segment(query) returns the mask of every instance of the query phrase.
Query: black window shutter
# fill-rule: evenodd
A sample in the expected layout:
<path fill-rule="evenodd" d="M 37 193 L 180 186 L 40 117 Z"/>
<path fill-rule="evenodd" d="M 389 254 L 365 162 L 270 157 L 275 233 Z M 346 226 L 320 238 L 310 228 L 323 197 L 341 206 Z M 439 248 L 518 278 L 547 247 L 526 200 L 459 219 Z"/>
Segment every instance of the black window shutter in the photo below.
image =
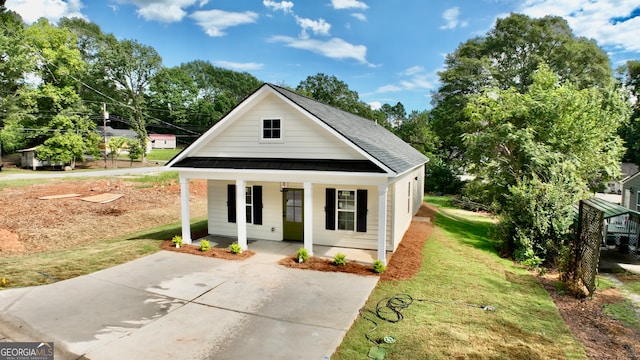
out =
<path fill-rule="evenodd" d="M 253 224 L 262 225 L 262 210 L 263 206 L 262 201 L 262 186 L 253 186 Z"/>
<path fill-rule="evenodd" d="M 228 218 L 228 222 L 235 223 L 236 221 L 236 185 L 230 184 L 228 184 L 227 189 L 227 198 Z"/>
<path fill-rule="evenodd" d="M 335 230 L 335 220 L 336 212 L 335 208 L 336 204 L 335 205 L 336 197 L 336 189 L 331 188 L 327 188 L 326 191 L 325 219 L 325 229 L 330 230 Z"/>
<path fill-rule="evenodd" d="M 367 216 L 368 208 L 367 204 L 368 200 L 368 191 L 359 189 L 357 191 L 357 222 L 356 220 L 357 228 L 357 232 L 367 232 Z"/>

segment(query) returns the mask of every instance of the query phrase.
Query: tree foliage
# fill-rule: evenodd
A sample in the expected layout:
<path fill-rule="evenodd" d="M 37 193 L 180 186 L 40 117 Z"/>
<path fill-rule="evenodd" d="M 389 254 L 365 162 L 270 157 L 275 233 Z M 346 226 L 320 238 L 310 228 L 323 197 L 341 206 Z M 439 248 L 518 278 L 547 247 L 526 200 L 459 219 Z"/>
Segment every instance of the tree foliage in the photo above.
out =
<path fill-rule="evenodd" d="M 50 25 L 46 19 L 42 19 L 14 35 L 22 36 L 24 54 L 31 62 L 17 61 L 21 64 L 32 64 L 29 68 L 23 68 L 13 93 L 8 96 L 12 99 L 4 103 L 5 118 L 2 139 L 9 139 L 8 147 L 14 149 L 20 146 L 38 146 L 35 153 L 39 159 L 59 162 L 72 163 L 77 159 L 83 159 L 86 154 L 95 154 L 98 138 L 94 131 L 94 125 L 84 113 L 85 109 L 77 91 L 80 84 L 76 76 L 84 70 L 84 64 L 77 49 L 75 36 L 67 30 Z M 28 72 L 38 80 L 29 82 L 25 78 Z M 23 55 L 17 55 L 18 59 L 24 59 Z"/>
<path fill-rule="evenodd" d="M 105 150 L 107 151 L 107 156 L 111 158 L 112 164 L 116 164 L 119 159 L 119 157 L 123 150 L 129 139 L 123 136 L 116 137 L 111 137 L 107 142 Z"/>
<path fill-rule="evenodd" d="M 629 122 L 620 128 L 619 134 L 623 139 L 627 148 L 624 156 L 623 161 L 630 162 L 640 165 L 640 60 L 629 60 L 626 64 L 620 71 L 622 74 L 622 86 L 628 93 L 629 99 L 632 104 L 633 110 Z"/>
<path fill-rule="evenodd" d="M 213 66 L 208 62 L 197 60 L 176 67 L 161 69 L 151 81 L 149 96 L 150 112 L 154 117 L 163 119 L 176 125 L 175 131 L 180 134 L 202 133 L 214 124 L 242 100 L 262 84 L 258 79 L 247 73 L 241 73 Z"/>
<path fill-rule="evenodd" d="M 468 119 L 464 140 L 471 163 L 470 171 L 488 188 L 497 209 L 502 216 L 503 238 L 518 257 L 533 255 L 544 258 L 549 249 L 548 242 L 561 242 L 569 229 L 568 215 L 574 202 L 582 198 L 599 183 L 617 175 L 619 171 L 619 162 L 624 149 L 616 131 L 629 115 L 624 96 L 618 91 L 604 92 L 596 88 L 580 89 L 568 81 L 563 81 L 543 63 L 531 76 L 533 82 L 523 94 L 515 89 L 486 88 L 480 95 L 472 97 L 466 108 Z"/>
<path fill-rule="evenodd" d="M 113 83 L 118 91 L 119 102 L 116 106 L 121 114 L 126 114 L 130 121 L 129 125 L 137 134 L 142 147 L 147 138 L 147 124 L 148 120 L 146 99 L 145 95 L 155 74 L 162 68 L 162 60 L 156 50 L 149 46 L 141 44 L 135 40 L 126 39 L 118 42 L 111 42 L 110 46 L 104 49 L 105 53 L 100 60 L 106 71 L 107 79 Z M 145 158 L 143 153 L 143 163 Z"/>
<path fill-rule="evenodd" d="M 309 76 L 296 87 L 295 91 L 300 94 L 316 100 L 325 104 L 339 108 L 343 110 L 377 122 L 387 128 L 391 127 L 387 120 L 386 116 L 383 112 L 375 111 L 367 104 L 359 99 L 358 93 L 350 89 L 346 83 L 334 76 L 329 76 L 321 73 L 311 76 Z"/>
<path fill-rule="evenodd" d="M 463 125 L 468 119 L 465 109 L 472 95 L 480 94 L 487 87 L 503 90 L 510 89 L 519 93 L 525 93 L 533 81 L 533 74 L 540 64 L 545 63 L 558 75 L 560 81 L 569 81 L 579 89 L 594 87 L 605 89 L 610 87 L 613 78 L 607 54 L 597 46 L 593 40 L 574 36 L 566 20 L 559 17 L 532 18 L 519 14 L 511 14 L 510 16 L 497 20 L 495 26 L 484 36 L 471 39 L 463 43 L 452 53 L 446 57 L 444 70 L 439 75 L 442 85 L 433 96 L 432 128 L 441 141 L 440 155 L 448 161 L 457 160 L 465 160 L 465 146 L 460 137 L 466 130 Z"/>

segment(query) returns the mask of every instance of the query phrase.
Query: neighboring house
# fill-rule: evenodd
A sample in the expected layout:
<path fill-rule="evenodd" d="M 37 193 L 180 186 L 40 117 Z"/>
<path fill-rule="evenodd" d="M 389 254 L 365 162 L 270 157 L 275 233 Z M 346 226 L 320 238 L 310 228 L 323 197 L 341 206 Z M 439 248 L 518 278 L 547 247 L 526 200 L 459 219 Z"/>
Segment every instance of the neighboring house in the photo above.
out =
<path fill-rule="evenodd" d="M 629 209 L 633 210 L 640 211 L 640 172 L 636 172 L 636 173 L 632 175 L 625 178 L 621 181 L 622 185 L 622 194 L 621 205 Z"/>
<path fill-rule="evenodd" d="M 152 148 L 157 149 L 176 149 L 176 134 L 149 134 L 150 140 L 151 138 Z"/>
<path fill-rule="evenodd" d="M 21 168 L 31 168 L 32 170 L 36 170 L 39 168 L 51 167 L 56 168 L 56 167 L 63 168 L 69 164 L 62 162 L 50 162 L 46 160 L 41 160 L 37 159 L 35 151 L 36 147 L 26 149 L 18 150 L 16 151 L 21 154 Z"/>
<path fill-rule="evenodd" d="M 607 191 L 611 194 L 615 194 L 622 195 L 622 182 L 628 177 L 633 174 L 638 173 L 639 169 L 638 165 L 631 163 L 621 163 L 620 166 L 620 180 L 610 180 L 607 184 Z"/>
<path fill-rule="evenodd" d="M 323 104 L 280 87 L 265 83 L 193 143 L 170 161 L 165 167 L 178 171 L 181 185 L 182 227 L 183 242 L 191 244 L 188 183 L 190 179 L 206 179 L 208 183 L 208 233 L 214 235 L 237 237 L 239 246 L 247 250 L 247 239 L 284 240 L 298 241 L 312 254 L 313 244 L 377 250 L 377 258 L 386 263 L 386 252 L 395 250 L 423 201 L 425 156 L 375 122 Z"/>
<path fill-rule="evenodd" d="M 101 135 L 102 139 L 99 145 L 100 150 L 104 152 L 105 145 L 111 138 L 116 137 L 123 137 L 134 140 L 138 139 L 138 135 L 135 131 L 128 129 L 115 129 L 109 126 L 96 126 L 96 131 Z M 146 153 L 150 152 L 152 148 L 152 142 L 150 138 L 146 138 Z M 128 153 L 125 149 L 121 152 L 124 154 Z"/>

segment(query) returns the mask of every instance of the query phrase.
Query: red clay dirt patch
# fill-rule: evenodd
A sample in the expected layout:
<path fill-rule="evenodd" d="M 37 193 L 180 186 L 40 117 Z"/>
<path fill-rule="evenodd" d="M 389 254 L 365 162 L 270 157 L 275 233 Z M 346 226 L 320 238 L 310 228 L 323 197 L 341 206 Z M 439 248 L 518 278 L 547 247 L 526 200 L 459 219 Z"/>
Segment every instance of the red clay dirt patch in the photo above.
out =
<path fill-rule="evenodd" d="M 180 221 L 180 188 L 179 184 L 141 188 L 139 184 L 122 178 L 104 178 L 100 179 L 70 180 L 59 180 L 27 186 L 0 189 L 0 256 L 16 256 L 56 249 L 67 249 L 125 235 L 137 231 Z M 191 180 L 190 185 L 190 211 L 193 216 L 201 216 L 206 214 L 206 180 Z M 121 198 L 105 204 L 82 201 L 77 197 L 43 200 L 38 198 L 70 194 L 90 196 L 105 193 L 113 193 L 124 194 Z"/>
<path fill-rule="evenodd" d="M 256 253 L 250 250 L 246 250 L 238 254 L 233 253 L 227 249 L 213 247 L 210 249 L 205 251 L 201 251 L 198 245 L 183 244 L 180 248 L 176 248 L 171 240 L 166 240 L 161 243 L 161 249 L 171 251 L 190 254 L 207 257 L 217 258 L 227 260 L 244 260 L 252 256 Z"/>
<path fill-rule="evenodd" d="M 12 253 L 21 252 L 25 251 L 24 244 L 19 241 L 19 236 L 16 234 L 8 230 L 0 228 L 0 254 L 7 253 L 7 252 Z"/>

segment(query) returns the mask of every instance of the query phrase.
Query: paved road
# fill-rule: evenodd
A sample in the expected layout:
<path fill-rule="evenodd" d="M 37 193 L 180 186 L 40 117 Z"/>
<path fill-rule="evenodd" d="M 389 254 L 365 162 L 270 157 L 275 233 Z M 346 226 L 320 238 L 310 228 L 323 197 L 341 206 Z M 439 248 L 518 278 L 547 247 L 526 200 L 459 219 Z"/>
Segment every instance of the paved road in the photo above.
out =
<path fill-rule="evenodd" d="M 134 261 L 84 276 L 43 286 L 0 291 L 0 331 L 13 341 L 53 341 L 57 359 L 89 359 L 93 360 L 134 359 L 328 359 L 339 345 L 378 281 L 378 277 L 285 268 L 277 264 L 278 260 L 294 252 L 299 245 L 270 241 L 258 241 L 251 246 L 257 255 L 243 261 L 222 260 L 166 251 L 153 254 Z"/>
<path fill-rule="evenodd" d="M 150 166 L 148 167 L 125 168 L 106 170 L 84 171 L 50 171 L 44 172 L 36 171 L 25 173 L 14 173 L 10 174 L 5 172 L 0 172 L 0 181 L 7 180 L 38 179 L 46 179 L 72 177 L 103 177 L 129 175 L 142 174 L 154 174 L 167 170 L 162 166 Z"/>

